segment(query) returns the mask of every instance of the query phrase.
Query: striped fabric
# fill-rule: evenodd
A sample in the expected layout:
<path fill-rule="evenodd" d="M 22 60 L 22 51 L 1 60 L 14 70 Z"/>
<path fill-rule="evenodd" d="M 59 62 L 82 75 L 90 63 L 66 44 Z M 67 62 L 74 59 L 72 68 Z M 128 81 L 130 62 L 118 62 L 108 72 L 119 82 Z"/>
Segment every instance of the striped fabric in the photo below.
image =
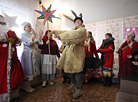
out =
<path fill-rule="evenodd" d="M 111 78 L 112 74 L 113 74 L 112 69 L 113 68 L 103 67 L 103 75 L 104 77 L 108 77 Z"/>

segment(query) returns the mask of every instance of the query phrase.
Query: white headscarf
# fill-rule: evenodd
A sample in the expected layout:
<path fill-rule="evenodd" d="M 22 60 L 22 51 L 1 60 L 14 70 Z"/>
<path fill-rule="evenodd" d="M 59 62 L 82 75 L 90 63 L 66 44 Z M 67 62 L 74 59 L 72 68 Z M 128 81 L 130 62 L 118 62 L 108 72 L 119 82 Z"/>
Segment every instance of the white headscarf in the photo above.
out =
<path fill-rule="evenodd" d="M 133 32 L 127 34 L 130 35 L 134 38 L 135 38 L 135 33 Z"/>
<path fill-rule="evenodd" d="M 21 24 L 22 29 L 24 30 L 25 27 L 29 24 L 31 24 L 29 22 L 25 22 Z"/>

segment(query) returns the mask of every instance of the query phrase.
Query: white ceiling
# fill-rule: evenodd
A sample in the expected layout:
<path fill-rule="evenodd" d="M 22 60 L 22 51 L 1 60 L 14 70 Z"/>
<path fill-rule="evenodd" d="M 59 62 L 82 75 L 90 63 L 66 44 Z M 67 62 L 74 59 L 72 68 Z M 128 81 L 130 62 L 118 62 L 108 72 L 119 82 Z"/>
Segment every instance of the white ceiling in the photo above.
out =
<path fill-rule="evenodd" d="M 73 19 L 74 19 L 74 17 L 71 13 L 71 10 L 74 10 L 77 14 L 78 16 L 81 12 L 83 15 L 83 19 L 85 24 L 90 23 L 101 21 L 107 20 L 120 18 L 130 16 L 138 15 L 138 0 L 42 0 L 44 6 L 47 7 L 51 4 L 52 4 L 52 10 L 56 9 L 57 10 L 54 14 L 64 13 L 65 14 Z"/>

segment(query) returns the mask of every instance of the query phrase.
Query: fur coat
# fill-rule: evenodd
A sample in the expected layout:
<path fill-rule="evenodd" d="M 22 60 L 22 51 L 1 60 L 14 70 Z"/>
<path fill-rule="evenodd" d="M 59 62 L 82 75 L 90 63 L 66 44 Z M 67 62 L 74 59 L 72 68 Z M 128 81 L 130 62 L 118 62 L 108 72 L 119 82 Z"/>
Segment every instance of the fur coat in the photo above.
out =
<path fill-rule="evenodd" d="M 85 58 L 85 53 L 84 49 L 83 45 L 84 47 L 84 42 L 86 38 L 86 30 L 84 25 L 81 25 L 81 26 L 73 28 L 72 30 L 68 31 L 55 30 L 55 34 L 56 36 L 59 35 L 63 44 L 66 45 L 66 46 L 63 52 L 61 57 L 58 62 L 56 67 L 58 68 L 56 69 L 64 69 L 64 72 L 67 73 L 78 73 L 82 71 L 83 71 Z"/>

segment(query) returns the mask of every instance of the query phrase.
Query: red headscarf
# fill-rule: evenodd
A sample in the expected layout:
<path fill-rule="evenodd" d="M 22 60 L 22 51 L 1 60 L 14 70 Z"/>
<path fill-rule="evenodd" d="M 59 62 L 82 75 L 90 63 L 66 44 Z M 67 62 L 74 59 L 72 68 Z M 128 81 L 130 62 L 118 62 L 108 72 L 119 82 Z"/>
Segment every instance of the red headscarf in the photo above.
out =
<path fill-rule="evenodd" d="M 42 39 L 48 40 L 48 34 L 47 36 L 48 32 L 48 31 L 51 32 L 51 30 L 47 30 L 45 33 L 45 34 Z"/>

